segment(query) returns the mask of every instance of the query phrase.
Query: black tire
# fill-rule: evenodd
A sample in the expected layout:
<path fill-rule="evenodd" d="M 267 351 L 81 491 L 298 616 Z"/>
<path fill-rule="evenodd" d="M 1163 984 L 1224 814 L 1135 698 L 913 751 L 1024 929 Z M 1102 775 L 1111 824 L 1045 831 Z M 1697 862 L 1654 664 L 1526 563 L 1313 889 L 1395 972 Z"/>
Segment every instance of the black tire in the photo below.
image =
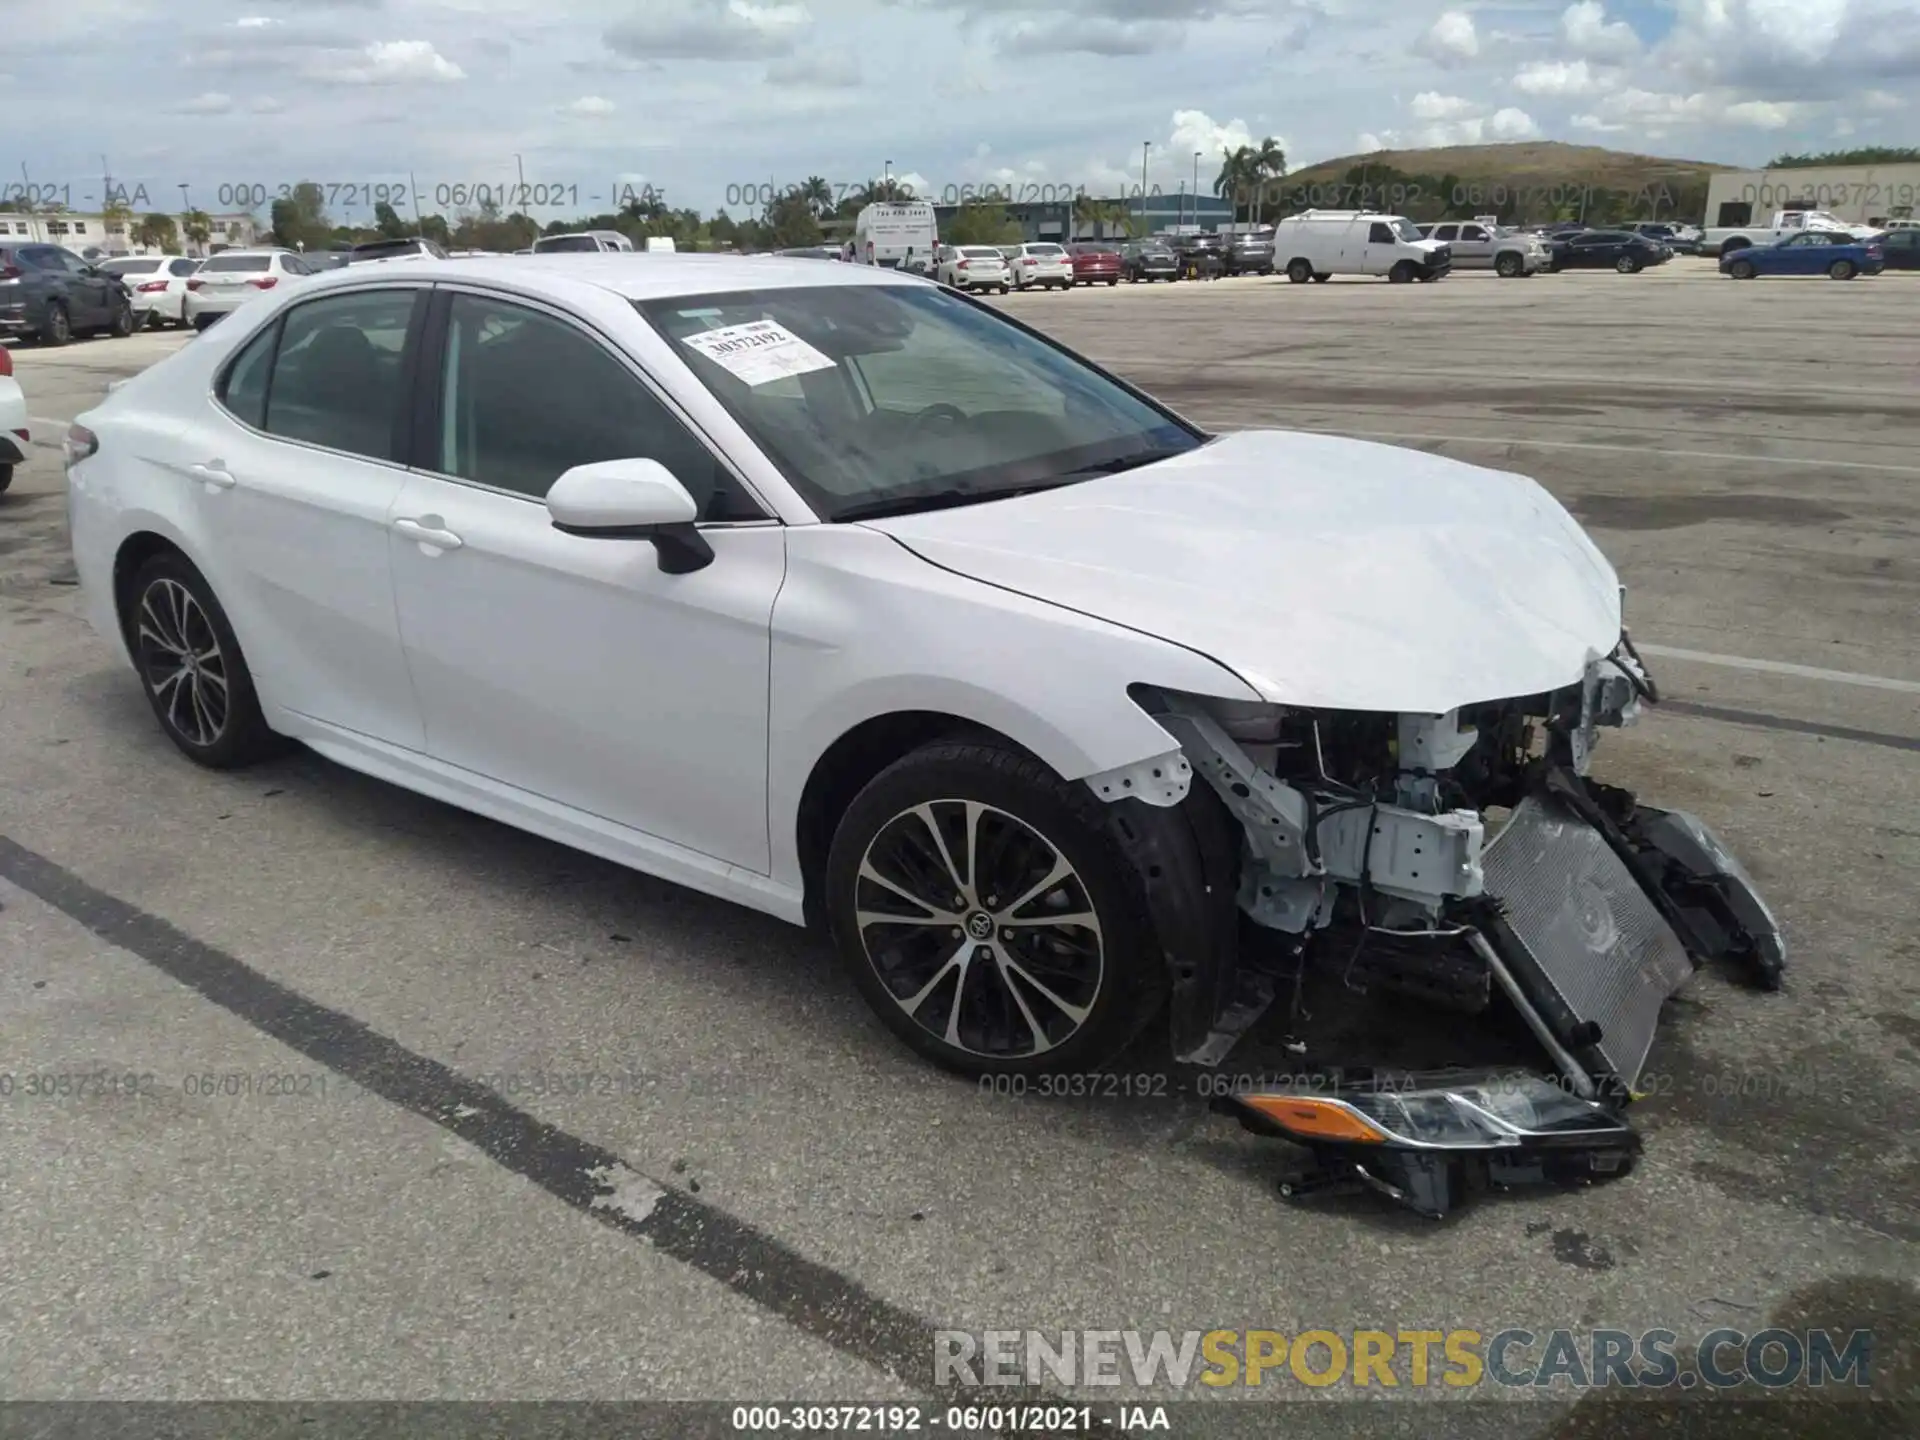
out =
<path fill-rule="evenodd" d="M 1332 277 L 1330 272 L 1314 272 L 1311 279 L 1316 283 L 1328 283 Z"/>
<path fill-rule="evenodd" d="M 46 311 L 46 319 L 38 335 L 39 344 L 46 347 L 55 348 L 71 343 L 72 335 L 71 318 L 64 303 L 57 301 L 48 301 Z"/>
<path fill-rule="evenodd" d="M 1496 259 L 1495 273 L 1502 278 L 1513 278 L 1524 273 L 1524 260 L 1520 255 L 1510 252 L 1500 254 Z"/>
<path fill-rule="evenodd" d="M 1117 277 L 1113 278 L 1110 278 L 1105 282 L 1109 288 L 1114 287 L 1118 282 Z"/>
<path fill-rule="evenodd" d="M 131 302 L 123 298 L 115 308 L 107 332 L 117 338 L 125 338 L 133 334 L 136 324 Z"/>
<path fill-rule="evenodd" d="M 1743 259 L 1734 261 L 1729 267 L 1728 275 L 1737 280 L 1749 280 L 1756 277 L 1757 269 L 1752 261 Z"/>
<path fill-rule="evenodd" d="M 1845 259 L 1835 261 L 1829 268 L 1827 272 L 1830 278 L 1843 281 L 1853 279 L 1858 272 L 1853 262 Z"/>
<path fill-rule="evenodd" d="M 196 332 L 204 332 L 214 324 L 217 317 L 207 313 L 203 313 L 194 317 L 191 323 Z"/>
<path fill-rule="evenodd" d="M 1643 268 L 1643 262 L 1636 257 L 1629 255 L 1622 255 L 1615 263 L 1615 268 L 1618 273 L 1625 274 L 1636 274 Z"/>
<path fill-rule="evenodd" d="M 1001 284 L 998 288 L 998 293 L 1004 296 L 1009 293 L 1009 286 L 1006 284 Z"/>
<path fill-rule="evenodd" d="M 1304 284 L 1314 277 L 1314 272 L 1309 261 L 1303 258 L 1295 258 L 1288 263 L 1286 270 L 1287 277 L 1291 283 Z"/>
<path fill-rule="evenodd" d="M 1168 984 L 1140 882 L 1107 831 L 1106 806 L 1082 786 L 1068 784 L 1033 757 L 1000 744 L 956 739 L 929 744 L 895 762 L 865 787 L 840 820 L 827 860 L 825 902 L 836 945 L 862 995 L 893 1033 L 931 1062 L 958 1073 L 1025 1075 L 1092 1070 L 1119 1053 L 1164 1007 Z M 998 913 L 999 894 L 933 895 L 935 879 L 951 890 L 956 873 L 1022 890 Z M 918 886 L 951 911 L 952 919 L 867 878 L 873 872 Z M 929 926 L 859 924 L 858 914 L 914 914 L 913 905 L 929 913 Z M 1093 916 L 1094 924 L 1036 925 L 1034 912 L 1051 900 L 1062 913 Z M 1070 878 L 1039 896 L 1030 892 L 1058 858 L 1070 866 Z M 968 804 L 984 806 L 975 822 L 979 846 L 967 843 Z M 949 865 L 917 810 L 935 818 Z M 984 877 L 957 853 L 975 850 L 990 873 Z M 1043 999 L 1035 970 L 1066 1009 Z M 887 940 L 874 940 L 879 959 L 870 958 L 869 934 L 877 929 Z M 902 1001 L 917 994 L 920 1004 L 911 1014 Z M 1036 1050 L 1036 1027 L 1052 1044 Z"/>
<path fill-rule="evenodd" d="M 150 331 L 162 328 L 163 320 L 157 307 L 147 311 L 141 328 Z"/>
<path fill-rule="evenodd" d="M 10 486 L 14 475 L 14 465 L 10 463 L 0 465 L 0 493 L 4 493 Z"/>
<path fill-rule="evenodd" d="M 284 741 L 267 727 L 244 656 L 225 614 L 203 576 L 178 552 L 163 552 L 143 563 L 127 587 L 121 619 L 142 687 L 165 735 L 191 760 L 207 768 L 224 770 L 244 766 L 284 748 Z M 191 668 L 176 663 L 184 649 L 197 656 Z M 225 705 L 217 706 L 223 687 Z"/>
<path fill-rule="evenodd" d="M 1392 267 L 1387 277 L 1391 283 L 1411 283 L 1415 277 L 1416 269 L 1412 261 L 1403 260 Z"/>

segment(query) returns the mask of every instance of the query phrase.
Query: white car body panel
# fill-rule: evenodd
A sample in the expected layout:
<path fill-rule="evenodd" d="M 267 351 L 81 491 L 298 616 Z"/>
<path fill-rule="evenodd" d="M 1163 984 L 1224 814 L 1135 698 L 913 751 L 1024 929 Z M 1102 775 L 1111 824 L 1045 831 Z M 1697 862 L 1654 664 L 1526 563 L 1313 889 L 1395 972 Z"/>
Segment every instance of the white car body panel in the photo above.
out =
<path fill-rule="evenodd" d="M 1064 285 L 1069 287 L 1075 282 L 1071 256 L 1060 246 L 1051 242 L 1020 245 L 1018 255 L 1007 262 L 1015 287 L 1024 288 L 1040 285 Z"/>
<path fill-rule="evenodd" d="M 1325 436 L 1259 433 L 1224 438 L 1182 458 L 1045 494 L 893 519 L 825 525 L 633 305 L 634 299 L 752 288 L 928 283 L 881 269 L 753 257 L 564 254 L 355 267 L 278 289 L 123 385 L 81 418 L 102 448 L 68 469 L 74 553 L 90 620 L 117 644 L 114 561 L 129 535 L 163 535 L 206 573 L 251 664 L 269 724 L 346 765 L 604 857 L 798 922 L 804 906 L 796 821 L 818 759 L 863 722 L 907 711 L 936 711 L 991 726 L 1074 780 L 1171 754 L 1176 741 L 1128 697 L 1135 684 L 1241 700 L 1424 711 L 1565 685 L 1619 638 L 1614 573 L 1565 512 L 1532 481 L 1415 452 Z M 536 502 L 251 431 L 211 398 L 223 363 L 285 307 L 339 289 L 428 284 L 488 288 L 561 311 L 631 356 L 777 519 L 701 527 L 717 559 L 688 575 L 662 573 L 649 541 L 566 536 Z M 458 545 L 425 544 L 391 529 L 403 517 L 452 533 Z"/>
<path fill-rule="evenodd" d="M 1578 681 L 1589 661 L 1614 650 L 1621 631 L 1618 581 L 1612 568 L 1550 493 L 1527 478 L 1397 447 L 1305 433 L 1241 431 L 1184 455 L 1107 479 L 986 505 L 873 521 L 936 564 L 1193 648 L 1234 671 L 1269 701 L 1298 706 L 1438 714 L 1465 703 L 1544 692 Z"/>
<path fill-rule="evenodd" d="M 24 463 L 30 439 L 27 404 L 21 387 L 12 376 L 0 376 L 0 464 L 13 464 Z"/>

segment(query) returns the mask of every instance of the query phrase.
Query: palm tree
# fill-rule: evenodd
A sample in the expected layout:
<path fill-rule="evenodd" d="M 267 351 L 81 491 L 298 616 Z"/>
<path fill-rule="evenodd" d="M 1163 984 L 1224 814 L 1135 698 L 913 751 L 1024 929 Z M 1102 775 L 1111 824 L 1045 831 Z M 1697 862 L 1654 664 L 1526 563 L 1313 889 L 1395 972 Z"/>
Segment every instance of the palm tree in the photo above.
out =
<path fill-rule="evenodd" d="M 817 218 L 823 218 L 832 213 L 834 206 L 832 187 L 826 179 L 817 175 L 809 175 L 799 188 L 800 196 L 812 210 Z"/>
<path fill-rule="evenodd" d="M 1213 184 L 1213 193 L 1222 198 L 1230 198 L 1235 219 L 1240 217 L 1241 209 L 1247 202 L 1249 193 L 1260 179 L 1255 167 L 1255 152 L 1251 147 L 1243 145 L 1226 154 L 1219 172 Z"/>
<path fill-rule="evenodd" d="M 1283 178 L 1287 172 L 1287 158 L 1284 150 L 1273 136 L 1264 138 L 1252 152 L 1250 166 L 1255 187 L 1255 209 L 1253 218 L 1256 223 L 1260 220 L 1268 188 L 1268 182 Z"/>
<path fill-rule="evenodd" d="M 210 240 L 212 233 L 212 221 L 205 211 L 191 208 L 182 215 L 182 230 L 189 242 L 198 247 L 204 247 Z"/>

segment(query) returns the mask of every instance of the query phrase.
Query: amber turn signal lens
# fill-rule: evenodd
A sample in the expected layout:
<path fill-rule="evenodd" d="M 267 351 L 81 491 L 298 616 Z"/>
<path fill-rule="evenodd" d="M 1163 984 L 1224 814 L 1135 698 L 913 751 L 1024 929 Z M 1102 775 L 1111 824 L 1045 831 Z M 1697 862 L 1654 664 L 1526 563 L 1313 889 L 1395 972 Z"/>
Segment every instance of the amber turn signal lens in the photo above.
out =
<path fill-rule="evenodd" d="M 1290 1133 L 1306 1139 L 1350 1143 L 1385 1143 L 1389 1136 L 1344 1105 L 1333 1101 L 1288 1095 L 1254 1095 L 1242 1096 L 1243 1104 L 1274 1121 Z"/>

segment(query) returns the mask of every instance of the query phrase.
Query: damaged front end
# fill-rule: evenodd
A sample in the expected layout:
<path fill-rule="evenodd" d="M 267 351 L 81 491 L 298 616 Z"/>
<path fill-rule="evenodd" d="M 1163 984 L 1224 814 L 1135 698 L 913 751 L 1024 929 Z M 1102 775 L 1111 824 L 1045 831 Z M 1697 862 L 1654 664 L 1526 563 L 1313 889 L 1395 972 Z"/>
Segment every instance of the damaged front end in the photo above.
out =
<path fill-rule="evenodd" d="M 1785 955 L 1780 929 L 1740 864 L 1697 817 L 1649 807 L 1589 776 L 1599 731 L 1632 722 L 1658 692 L 1624 632 L 1618 647 L 1563 691 L 1471 705 L 1438 715 L 1309 710 L 1144 691 L 1136 698 L 1174 737 L 1200 785 L 1138 798 L 1191 811 L 1206 844 L 1215 913 L 1174 917 L 1174 1049 L 1179 1060 L 1216 1068 L 1276 1001 L 1290 1005 L 1289 1033 L 1297 1033 L 1309 977 L 1338 991 L 1413 997 L 1425 1012 L 1518 1019 L 1537 1059 L 1521 1066 L 1460 1065 L 1433 1073 L 1353 1063 L 1338 1053 L 1306 1071 L 1233 1084 L 1223 1104 L 1252 1128 L 1292 1139 L 1315 1158 L 1290 1193 L 1352 1182 L 1375 1188 L 1426 1214 L 1441 1215 L 1478 1184 L 1615 1176 L 1630 1168 L 1639 1142 L 1625 1120 L 1665 1001 L 1707 960 L 1731 962 L 1767 989 L 1779 988 Z M 1220 921 L 1230 891 L 1238 923 Z M 1095 787 L 1132 784 L 1110 775 Z"/>

